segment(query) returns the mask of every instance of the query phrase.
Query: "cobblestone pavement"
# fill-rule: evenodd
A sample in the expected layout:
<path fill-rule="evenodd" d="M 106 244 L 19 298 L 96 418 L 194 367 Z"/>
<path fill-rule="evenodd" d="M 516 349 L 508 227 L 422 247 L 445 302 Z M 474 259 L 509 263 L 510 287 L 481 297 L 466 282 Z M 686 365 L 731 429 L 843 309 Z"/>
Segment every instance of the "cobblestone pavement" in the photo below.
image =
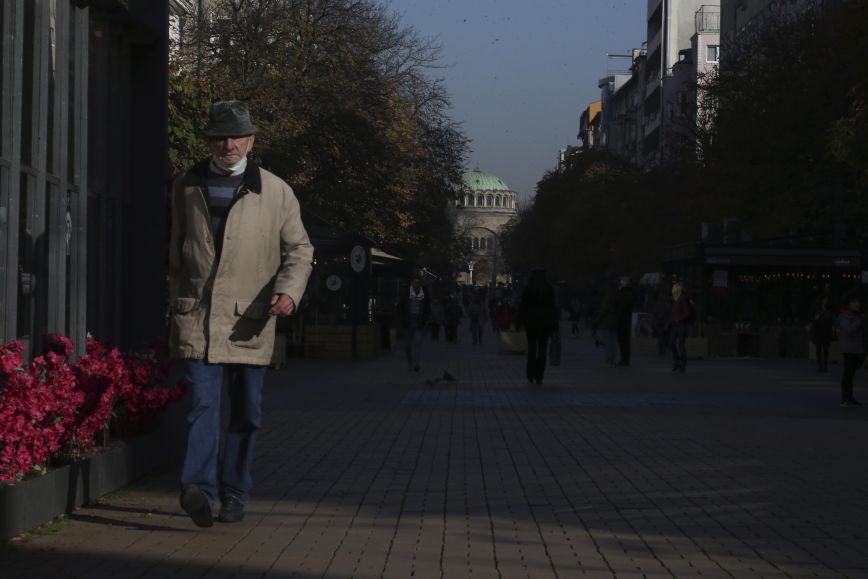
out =
<path fill-rule="evenodd" d="M 718 360 L 689 362 L 687 374 L 671 374 L 666 358 L 637 358 L 631 368 L 604 368 L 588 339 L 565 338 L 564 365 L 549 370 L 543 386 L 529 386 L 523 377 L 523 358 L 497 354 L 490 332 L 483 347 L 425 344 L 422 373 L 407 372 L 398 351 L 374 361 L 326 363 L 301 359 L 270 375 L 266 394 L 267 414 L 258 449 L 254 495 L 244 522 L 199 530 L 179 511 L 174 470 L 158 473 L 71 515 L 64 522 L 0 549 L 0 578 L 66 577 L 96 578 L 394 578 L 753 577 L 868 577 L 868 409 L 838 407 L 837 366 L 827 375 L 815 374 L 808 361 Z M 447 369 L 458 381 L 435 381 Z"/>

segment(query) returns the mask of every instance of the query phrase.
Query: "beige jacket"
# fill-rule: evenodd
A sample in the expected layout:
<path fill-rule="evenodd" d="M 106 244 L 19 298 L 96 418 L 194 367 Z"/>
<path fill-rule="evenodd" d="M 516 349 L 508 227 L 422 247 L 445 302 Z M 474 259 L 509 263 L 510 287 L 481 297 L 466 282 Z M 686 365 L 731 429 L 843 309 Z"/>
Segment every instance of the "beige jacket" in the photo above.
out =
<path fill-rule="evenodd" d="M 270 362 L 274 345 L 275 317 L 269 315 L 271 296 L 276 293 L 287 294 L 299 305 L 312 269 L 313 249 L 300 217 L 299 203 L 290 187 L 274 174 L 249 163 L 236 201 L 227 216 L 220 261 L 215 263 L 215 248 L 204 183 L 207 165 L 206 161 L 193 167 L 175 181 L 172 193 L 172 224 L 169 271 L 171 312 L 170 353 L 174 358 L 205 359 L 212 363 L 231 363 L 266 365 Z"/>

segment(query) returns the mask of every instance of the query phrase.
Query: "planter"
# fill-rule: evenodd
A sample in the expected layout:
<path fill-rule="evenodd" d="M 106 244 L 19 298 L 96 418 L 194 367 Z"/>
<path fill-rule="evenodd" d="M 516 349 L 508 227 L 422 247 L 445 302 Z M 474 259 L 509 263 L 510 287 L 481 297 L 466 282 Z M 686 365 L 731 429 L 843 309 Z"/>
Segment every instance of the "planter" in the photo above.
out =
<path fill-rule="evenodd" d="M 177 445 L 167 445 L 167 436 L 163 430 L 145 434 L 120 446 L 108 447 L 105 451 L 68 465 L 53 469 L 43 475 L 13 484 L 0 486 L 0 540 L 4 540 L 43 524 L 64 513 L 71 513 L 75 508 L 92 502 L 99 497 L 123 487 L 166 463 L 176 459 L 175 453 L 165 450 Z"/>

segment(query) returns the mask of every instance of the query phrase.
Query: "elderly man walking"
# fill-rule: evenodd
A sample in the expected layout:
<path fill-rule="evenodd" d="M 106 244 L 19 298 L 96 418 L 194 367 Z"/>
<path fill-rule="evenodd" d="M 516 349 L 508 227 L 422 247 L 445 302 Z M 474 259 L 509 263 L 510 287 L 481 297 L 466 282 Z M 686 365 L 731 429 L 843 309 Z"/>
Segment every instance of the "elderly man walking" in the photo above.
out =
<path fill-rule="evenodd" d="M 224 101 L 213 104 L 207 126 L 202 132 L 212 155 L 180 175 L 172 190 L 172 224 L 169 273 L 171 308 L 171 356 L 182 361 L 193 402 L 187 418 L 189 428 L 181 477 L 181 506 L 198 527 L 212 526 L 214 505 L 220 500 L 219 521 L 240 522 L 252 485 L 251 469 L 257 433 L 261 423 L 261 388 L 274 346 L 275 317 L 293 314 L 303 294 L 312 268 L 313 249 L 301 220 L 299 204 L 291 188 L 281 179 L 247 160 L 258 130 L 252 123 L 247 107 L 239 101 Z M 220 397 L 225 375 L 231 413 L 222 456 L 218 462 L 220 435 Z"/>

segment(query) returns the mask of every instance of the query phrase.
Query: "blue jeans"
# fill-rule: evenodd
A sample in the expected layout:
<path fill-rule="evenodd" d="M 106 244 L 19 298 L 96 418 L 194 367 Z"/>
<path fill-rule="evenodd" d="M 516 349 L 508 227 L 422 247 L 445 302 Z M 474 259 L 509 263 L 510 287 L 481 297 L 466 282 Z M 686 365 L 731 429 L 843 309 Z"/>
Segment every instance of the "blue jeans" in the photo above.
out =
<path fill-rule="evenodd" d="M 261 393 L 266 367 L 235 364 L 211 364 L 201 360 L 185 360 L 184 376 L 192 395 L 192 406 L 187 417 L 188 433 L 186 451 L 180 481 L 182 488 L 194 483 L 206 495 L 213 506 L 217 498 L 224 499 L 232 495 L 245 504 L 253 484 L 251 472 L 256 438 L 261 424 Z M 218 486 L 218 459 L 221 424 L 221 394 L 224 372 L 228 373 L 228 393 L 231 405 L 230 420 L 224 446 Z"/>

